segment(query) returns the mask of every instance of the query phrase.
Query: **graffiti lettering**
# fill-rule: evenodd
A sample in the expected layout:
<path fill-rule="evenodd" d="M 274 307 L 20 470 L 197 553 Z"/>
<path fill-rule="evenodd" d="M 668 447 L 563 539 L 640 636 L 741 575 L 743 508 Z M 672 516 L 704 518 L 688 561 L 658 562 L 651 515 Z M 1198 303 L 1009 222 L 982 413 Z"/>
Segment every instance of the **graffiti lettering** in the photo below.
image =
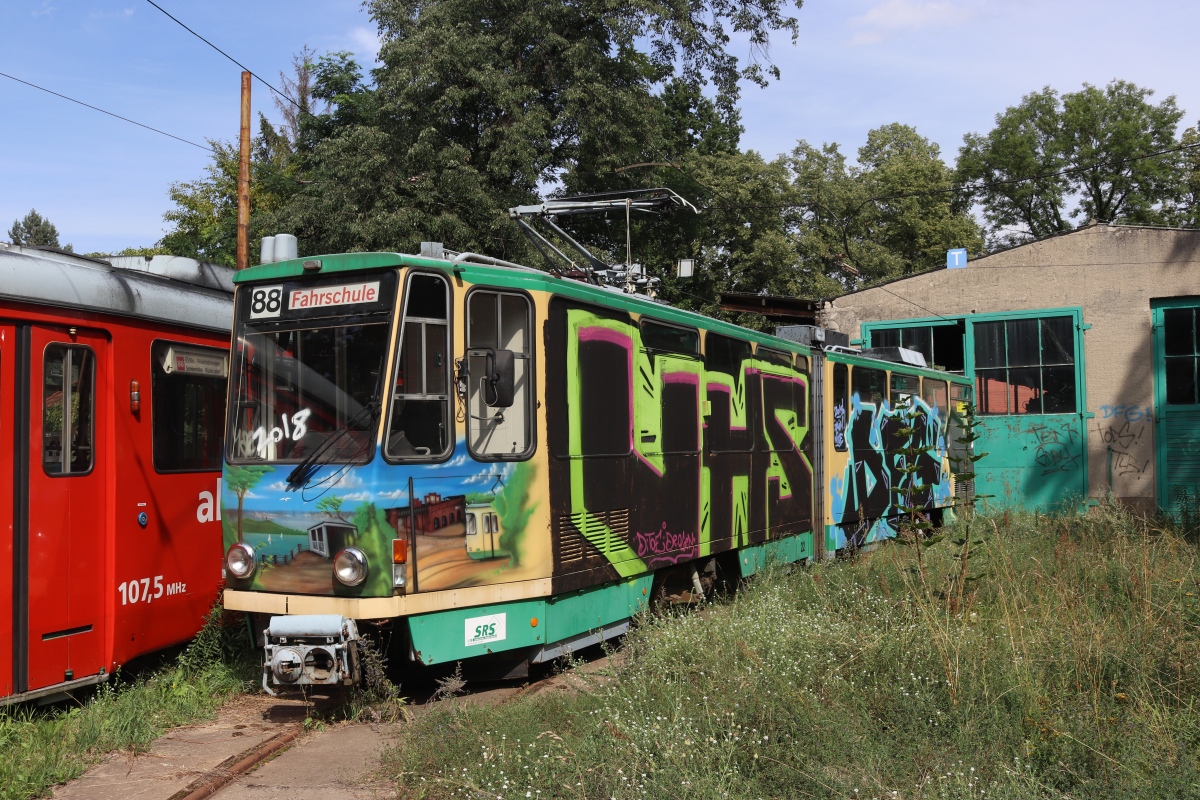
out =
<path fill-rule="evenodd" d="M 1054 473 L 1071 472 L 1080 469 L 1083 454 L 1075 451 L 1074 445 L 1082 438 L 1081 432 L 1075 428 L 1074 423 L 1070 421 L 1064 421 L 1056 424 L 1032 424 L 1023 431 L 1032 437 L 1036 446 L 1034 457 L 1035 463 L 1043 469 L 1042 475 Z"/>
<path fill-rule="evenodd" d="M 646 533 L 636 532 L 635 552 L 652 567 L 678 563 L 696 558 L 699 553 L 699 538 L 697 532 L 672 532 L 667 529 L 667 524 L 664 520 L 659 530 Z"/>
<path fill-rule="evenodd" d="M 846 445 L 845 435 L 846 431 L 846 409 L 844 404 L 840 402 L 834 406 L 833 413 L 834 420 L 833 427 L 834 448 L 840 450 L 845 449 Z"/>
<path fill-rule="evenodd" d="M 1102 441 L 1116 450 L 1125 451 L 1141 439 L 1145 429 L 1145 425 L 1133 426 L 1127 421 L 1119 426 L 1115 424 L 1107 426 L 1097 425 L 1097 430 Z"/>
<path fill-rule="evenodd" d="M 949 473 L 942 467 L 945 453 L 945 434 L 941 420 L 929 405 L 919 398 L 911 398 L 916 415 L 909 420 L 907 409 L 890 409 L 886 403 L 863 402 L 856 393 L 848 429 L 849 459 L 844 475 L 833 477 L 830 485 L 833 517 L 840 527 L 833 545 L 839 548 L 848 544 L 859 545 L 893 535 L 887 519 L 896 515 L 900 504 L 922 509 L 933 508 L 949 497 Z M 916 457 L 916 472 L 906 473 L 906 456 L 899 451 L 914 448 L 921 451 Z"/>
<path fill-rule="evenodd" d="M 622 561 L 638 558 L 652 569 L 812 529 L 812 469 L 807 451 L 810 420 L 808 376 L 802 371 L 756 358 L 748 344 L 734 342 L 714 345 L 701 364 L 684 355 L 642 348 L 638 324 L 620 314 L 601 315 L 560 300 L 552 306 L 547 339 L 547 363 L 576 363 L 549 381 L 546 415 L 551 453 L 567 457 L 549 471 L 551 505 L 558 520 L 586 512 L 605 517 L 606 537 L 601 544 L 584 532 L 591 547 L 578 554 L 568 542 L 557 544 L 554 556 L 560 585 L 584 585 L 584 574 L 623 569 Z"/>
<path fill-rule="evenodd" d="M 1035 462 L 1043 468 L 1043 475 L 1055 472 L 1070 472 L 1079 468 L 1082 455 L 1078 453 L 1072 454 L 1068 448 L 1062 444 L 1052 442 L 1039 445 L 1035 453 Z"/>
<path fill-rule="evenodd" d="M 1120 452 L 1113 450 L 1113 470 L 1116 475 L 1140 475 L 1144 473 L 1149 463 L 1148 459 L 1140 461 L 1130 454 L 1124 452 Z"/>
<path fill-rule="evenodd" d="M 1073 444 L 1080 440 L 1081 435 L 1072 422 L 1066 421 L 1055 426 L 1043 424 L 1034 424 L 1029 426 L 1025 432 L 1033 436 L 1036 443 L 1042 445 L 1055 444 L 1068 445 Z"/>
<path fill-rule="evenodd" d="M 1128 422 L 1153 421 L 1153 412 L 1151 408 L 1134 405 L 1104 405 L 1100 407 L 1102 419 L 1122 419 Z"/>
<path fill-rule="evenodd" d="M 1149 465 L 1149 459 L 1130 451 L 1138 448 L 1145 433 L 1147 422 L 1151 419 L 1147 409 L 1140 409 L 1135 406 L 1118 406 L 1113 408 L 1128 408 L 1138 413 L 1127 417 L 1124 413 L 1105 414 L 1105 418 L 1110 418 L 1114 421 L 1107 425 L 1096 423 L 1094 429 L 1100 441 L 1104 443 L 1110 454 L 1111 474 L 1121 476 L 1143 474 Z M 1134 418 L 1147 421 L 1136 425 L 1131 422 Z"/>

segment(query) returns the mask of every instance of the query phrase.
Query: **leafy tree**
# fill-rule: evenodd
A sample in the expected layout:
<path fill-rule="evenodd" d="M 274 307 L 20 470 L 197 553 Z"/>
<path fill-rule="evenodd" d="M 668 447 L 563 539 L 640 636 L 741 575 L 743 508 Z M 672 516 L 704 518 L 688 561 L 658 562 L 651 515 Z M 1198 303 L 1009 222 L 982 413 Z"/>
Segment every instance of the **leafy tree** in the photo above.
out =
<path fill-rule="evenodd" d="M 344 522 L 347 521 L 343 516 L 341 511 L 344 501 L 343 497 L 335 495 L 325 495 L 316 503 L 315 508 L 318 512 L 324 513 L 331 518 L 336 518 Z"/>
<path fill-rule="evenodd" d="M 1200 124 L 1185 130 L 1180 138 L 1180 145 L 1186 148 L 1178 155 L 1178 163 L 1180 170 L 1180 179 L 1172 202 L 1169 220 L 1171 224 L 1186 227 L 1200 227 Z"/>
<path fill-rule="evenodd" d="M 546 188 L 587 184 L 584 174 L 613 176 L 615 166 L 658 159 L 675 143 L 664 140 L 664 102 L 686 103 L 703 96 L 706 83 L 715 89 L 712 106 L 733 132 L 739 80 L 762 84 L 778 72 L 764 59 L 772 32 L 797 33 L 797 21 L 783 13 L 790 0 L 685 0 L 667 5 L 641 0 L 615 5 L 604 0 L 531 5 L 510 0 L 373 0 L 367 4 L 382 32 L 381 66 L 369 86 L 360 69 L 346 54 L 297 59 L 296 92 L 305 84 L 323 107 L 299 116 L 296 129 L 281 131 L 290 148 L 283 156 L 290 185 L 279 191 L 280 203 L 273 209 L 256 204 L 252 226 L 295 232 L 305 252 L 414 248 L 421 239 L 441 240 L 458 250 L 476 250 L 508 258 L 525 258 L 530 251 L 506 212 L 511 205 L 535 201 Z M 233 148 L 223 145 L 207 178 L 173 187 L 172 241 L 191 250 L 215 253 L 228 264 L 234 215 L 230 207 Z M 743 65 L 726 50 L 733 33 L 749 37 L 753 58 Z"/>
<path fill-rule="evenodd" d="M 493 504 L 499 518 L 501 534 L 499 542 L 502 549 L 507 550 L 511 555 L 511 564 L 515 567 L 520 566 L 526 527 L 531 516 L 536 507 L 536 503 L 529 503 L 529 496 L 536 470 L 536 464 L 532 462 L 517 463 L 507 483 L 494 499 Z"/>
<path fill-rule="evenodd" d="M 237 221 L 237 186 L 239 174 L 239 151 L 235 144 L 209 139 L 213 152 L 212 161 L 205 167 L 205 175 L 198 180 L 171 184 L 168 193 L 175 206 L 163 215 L 172 227 L 155 247 L 173 255 L 184 256 L 232 267 L 236 265 Z M 260 114 L 259 134 L 252 143 L 250 199 L 252 210 L 249 241 L 278 231 L 271 229 L 272 215 L 296 189 L 296 167 L 291 158 L 291 143 Z M 257 259 L 257 249 L 251 245 L 251 263 Z"/>
<path fill-rule="evenodd" d="M 260 482 L 264 476 L 272 472 L 274 468 L 263 465 L 255 465 L 237 466 L 227 465 L 224 474 L 224 485 L 236 494 L 238 500 L 237 513 L 237 534 L 238 542 L 244 541 L 243 530 L 243 507 L 245 495 Z"/>
<path fill-rule="evenodd" d="M 976 251 L 982 250 L 983 238 L 965 203 L 952 192 L 954 174 L 941 159 L 939 148 L 911 127 L 894 123 L 869 131 L 866 142 L 858 151 L 858 166 L 850 166 L 835 143 L 817 149 L 802 140 L 789 158 L 800 217 L 794 226 L 800 265 L 809 270 L 807 283 L 822 297 L 879 281 L 941 267 L 947 248 L 962 247 Z"/>
<path fill-rule="evenodd" d="M 952 191 L 955 173 L 941 160 L 939 147 L 908 126 L 895 123 L 870 131 L 858 157 L 866 190 L 873 197 L 874 220 L 871 232 L 876 241 L 899 259 L 901 275 L 944 266 L 946 250 L 957 246 L 976 252 L 982 249 L 982 234 L 968 212 L 968 204 Z"/>
<path fill-rule="evenodd" d="M 56 226 L 33 209 L 21 220 L 15 220 L 8 233 L 11 243 L 20 246 L 42 246 L 60 248 L 59 236 Z M 70 251 L 74 248 L 68 243 L 63 249 Z"/>
<path fill-rule="evenodd" d="M 967 134 L 957 166 L 961 180 L 980 182 L 976 196 L 995 234 L 1040 237 L 1070 229 L 1068 219 L 1152 223 L 1169 222 L 1171 201 L 1180 182 L 1176 158 L 1145 156 L 1174 146 L 1176 127 L 1182 116 L 1172 95 L 1156 105 L 1150 102 L 1153 91 L 1116 79 L 1101 90 L 1086 83 L 1080 91 L 1059 96 L 1050 86 L 1031 94 L 996 117 L 996 126 L 988 135 Z M 1075 206 L 1068 211 L 1067 203 L 1074 198 Z"/>

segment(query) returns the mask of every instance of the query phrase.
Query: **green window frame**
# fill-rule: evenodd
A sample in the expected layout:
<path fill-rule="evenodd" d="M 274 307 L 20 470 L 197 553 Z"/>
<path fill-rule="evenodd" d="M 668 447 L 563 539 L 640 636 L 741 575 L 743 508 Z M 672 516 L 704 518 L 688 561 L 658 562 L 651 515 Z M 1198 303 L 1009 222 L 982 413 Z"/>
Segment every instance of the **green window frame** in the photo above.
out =
<path fill-rule="evenodd" d="M 1163 387 L 1163 400 L 1166 405 L 1177 406 L 1200 405 L 1200 380 L 1197 373 L 1200 368 L 1200 345 L 1197 341 L 1199 309 L 1195 305 L 1161 309 L 1163 330 L 1163 360 L 1164 364 Z"/>
<path fill-rule="evenodd" d="M 973 322 L 975 393 L 978 413 L 982 415 L 1008 415 L 1078 413 L 1074 343 L 1075 320 L 1069 315 L 1050 314 L 1043 316 Z"/>
<path fill-rule="evenodd" d="M 950 319 L 932 321 L 926 320 L 895 324 L 869 329 L 870 347 L 902 347 L 922 353 L 925 358 L 927 366 L 957 374 L 964 374 L 967 360 L 964 319 Z"/>

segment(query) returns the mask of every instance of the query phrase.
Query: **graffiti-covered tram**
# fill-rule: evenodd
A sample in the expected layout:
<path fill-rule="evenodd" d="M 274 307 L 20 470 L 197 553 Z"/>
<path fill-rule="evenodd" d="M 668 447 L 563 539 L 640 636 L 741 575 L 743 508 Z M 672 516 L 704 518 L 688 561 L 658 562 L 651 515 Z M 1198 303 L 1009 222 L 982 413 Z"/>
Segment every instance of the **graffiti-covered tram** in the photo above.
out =
<path fill-rule="evenodd" d="M 414 660 L 431 665 L 499 652 L 528 665 L 621 633 L 664 575 L 681 576 L 703 594 L 714 562 L 747 576 L 771 559 L 797 561 L 894 535 L 900 482 L 913 483 L 905 497 L 933 515 L 952 504 L 954 487 L 947 458 L 955 405 L 967 396 L 968 382 L 942 372 L 847 352 L 829 353 L 610 289 L 470 255 L 446 259 L 371 252 L 263 264 L 238 275 L 222 505 L 227 552 L 226 608 L 252 612 L 267 650 L 263 684 L 270 690 L 294 684 L 351 682 L 357 623 L 390 621 Z M 915 473 L 897 460 L 916 441 L 925 452 Z"/>
<path fill-rule="evenodd" d="M 220 579 L 219 488 L 233 287 L 232 270 L 179 257 L 93 259 L 73 254 L 0 244 L 0 484 L 0 704 L 53 696 L 101 681 L 137 656 L 191 639 L 217 596 Z"/>

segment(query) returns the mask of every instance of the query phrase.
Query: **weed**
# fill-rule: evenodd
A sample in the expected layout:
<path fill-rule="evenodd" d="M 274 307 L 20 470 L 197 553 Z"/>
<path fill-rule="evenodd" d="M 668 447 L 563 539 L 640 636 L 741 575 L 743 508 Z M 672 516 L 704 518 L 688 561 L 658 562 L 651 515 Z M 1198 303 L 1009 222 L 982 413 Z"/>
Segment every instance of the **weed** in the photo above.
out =
<path fill-rule="evenodd" d="M 244 626 L 225 621 L 219 608 L 214 608 L 197 638 L 173 663 L 150 675 L 129 679 L 118 678 L 99 687 L 88 701 L 68 707 L 35 708 L 23 705 L 0 710 L 0 800 L 16 800 L 43 795 L 54 785 L 70 780 L 113 751 L 145 752 L 156 738 L 170 728 L 210 716 L 231 694 L 247 689 L 258 668 L 245 658 Z"/>
<path fill-rule="evenodd" d="M 387 658 L 385 652 L 374 639 L 364 635 L 359 641 L 358 649 L 363 678 L 361 685 L 351 690 L 351 696 L 342 711 L 348 718 L 359 721 L 390 722 L 401 718 L 406 700 L 401 694 L 400 687 L 389 678 L 387 672 Z"/>
<path fill-rule="evenodd" d="M 703 614 L 645 616 L 626 639 L 624 657 L 601 678 L 576 675 L 584 691 L 533 693 L 496 706 L 437 707 L 415 720 L 385 761 L 403 797 L 736 798 L 766 797 L 949 798 L 1179 797 L 1200 795 L 1200 611 L 1196 544 L 1184 539 L 1178 526 L 1137 518 L 1106 504 L 1088 516 L 1007 515 L 975 517 L 969 547 L 987 568 L 976 581 L 935 584 L 934 576 L 962 576 L 963 518 L 947 527 L 947 538 L 925 549 L 923 559 L 936 589 L 963 589 L 956 610 L 939 591 L 924 591 L 895 546 L 802 570 L 769 569 L 732 600 L 711 604 Z"/>

